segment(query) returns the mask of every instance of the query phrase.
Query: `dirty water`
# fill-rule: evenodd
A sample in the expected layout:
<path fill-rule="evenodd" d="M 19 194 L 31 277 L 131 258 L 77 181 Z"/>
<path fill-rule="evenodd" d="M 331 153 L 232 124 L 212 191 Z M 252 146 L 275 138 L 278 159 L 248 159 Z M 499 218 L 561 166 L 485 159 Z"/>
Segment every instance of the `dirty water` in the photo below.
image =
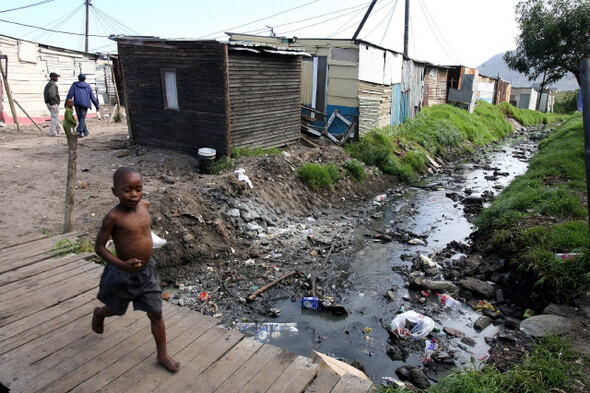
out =
<path fill-rule="evenodd" d="M 469 243 L 468 236 L 475 229 L 463 210 L 463 205 L 446 196 L 450 191 L 465 196 L 465 191 L 480 195 L 490 190 L 495 196 L 517 176 L 523 174 L 528 166 L 527 161 L 536 149 L 536 143 L 521 136 L 503 142 L 489 149 L 477 153 L 468 161 L 456 163 L 452 169 L 430 176 L 401 193 L 388 196 L 374 213 L 382 215 L 364 228 L 358 228 L 358 237 L 366 240 L 358 250 L 352 250 L 344 257 L 333 258 L 331 264 L 334 271 L 341 270 L 341 284 L 325 291 L 333 295 L 351 313 L 347 316 L 334 316 L 329 313 L 301 308 L 301 304 L 288 298 L 273 299 L 273 306 L 282 310 L 278 317 L 267 319 L 267 324 L 242 326 L 242 330 L 250 332 L 260 340 L 308 357 L 313 349 L 351 363 L 358 359 L 375 384 L 380 384 L 382 377 L 395 376 L 395 370 L 403 365 L 418 366 L 423 364 L 424 356 L 423 349 L 410 352 L 405 361 L 393 361 L 387 356 L 388 334 L 382 325 L 390 323 L 402 306 L 407 310 L 413 309 L 433 318 L 438 328 L 451 327 L 460 330 L 475 341 L 475 347 L 469 347 L 459 342 L 457 338 L 448 337 L 449 349 L 455 350 L 455 365 L 466 366 L 486 357 L 489 348 L 484 337 L 492 337 L 499 329 L 492 324 L 479 333 L 473 329 L 473 322 L 481 316 L 465 304 L 459 311 L 443 308 L 434 295 L 426 299 L 424 303 L 409 301 L 416 291 L 408 289 L 407 273 L 412 271 L 412 258 L 419 253 L 430 255 L 441 250 L 451 242 Z M 366 230 L 383 232 L 387 227 L 420 235 L 427 245 L 412 245 L 395 241 L 388 243 L 379 243 L 365 237 Z M 391 300 L 386 294 L 390 290 L 395 291 L 395 300 Z M 460 258 L 463 254 L 456 254 L 450 260 Z M 423 341 L 412 348 L 424 347 Z M 446 335 L 442 332 L 433 335 L 439 337 Z M 494 171 L 503 175 L 493 177 Z M 405 270 L 406 274 L 399 274 L 399 270 Z"/>

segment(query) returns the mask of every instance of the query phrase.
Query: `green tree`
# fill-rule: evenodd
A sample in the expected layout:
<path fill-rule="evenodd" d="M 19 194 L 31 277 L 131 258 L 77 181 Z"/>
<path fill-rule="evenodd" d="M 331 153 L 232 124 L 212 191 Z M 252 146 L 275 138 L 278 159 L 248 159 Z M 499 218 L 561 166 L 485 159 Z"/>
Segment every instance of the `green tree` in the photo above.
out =
<path fill-rule="evenodd" d="M 522 0 L 516 6 L 516 19 L 521 31 L 517 39 L 517 48 L 513 51 L 506 52 L 503 57 L 509 68 L 515 70 L 528 76 L 529 80 L 535 80 L 538 76 L 543 75 L 542 86 L 556 82 L 570 72 L 574 75 L 580 85 L 580 61 L 590 54 L 590 2 L 586 0 Z"/>

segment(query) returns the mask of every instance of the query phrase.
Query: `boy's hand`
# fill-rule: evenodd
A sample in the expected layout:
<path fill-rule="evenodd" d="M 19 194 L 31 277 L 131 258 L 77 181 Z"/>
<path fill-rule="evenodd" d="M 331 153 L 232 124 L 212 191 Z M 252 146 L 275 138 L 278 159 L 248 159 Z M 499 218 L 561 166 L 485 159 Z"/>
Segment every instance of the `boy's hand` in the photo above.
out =
<path fill-rule="evenodd" d="M 125 261 L 124 262 L 124 269 L 121 270 L 123 270 L 134 273 L 141 269 L 143 265 L 143 262 L 139 259 L 135 258 L 131 258 Z"/>

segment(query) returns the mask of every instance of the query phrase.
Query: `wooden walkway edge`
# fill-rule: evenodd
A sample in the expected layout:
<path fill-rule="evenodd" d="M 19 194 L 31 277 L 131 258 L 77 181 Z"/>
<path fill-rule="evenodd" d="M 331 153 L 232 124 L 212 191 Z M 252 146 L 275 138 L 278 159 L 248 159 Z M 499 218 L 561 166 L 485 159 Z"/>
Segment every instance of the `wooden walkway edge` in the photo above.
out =
<path fill-rule="evenodd" d="M 50 250 L 61 239 L 68 238 L 73 241 L 82 233 L 51 237 L 26 238 L 10 246 L 0 246 L 0 390 L 7 388 L 12 392 L 214 392 L 316 392 L 351 393 L 371 391 L 373 385 L 361 372 L 346 372 L 346 365 L 334 359 L 324 361 L 322 356 L 314 356 L 313 360 L 243 336 L 236 330 L 227 330 L 217 325 L 217 319 L 165 302 L 163 311 L 166 324 L 168 348 L 171 355 L 182 364 L 181 370 L 173 375 L 155 362 L 155 345 L 145 313 L 129 310 L 124 316 L 108 318 L 105 322 L 105 334 L 95 334 L 90 327 L 92 310 L 101 303 L 95 300 L 102 267 L 87 259 L 93 254 L 68 255 L 56 258 Z"/>

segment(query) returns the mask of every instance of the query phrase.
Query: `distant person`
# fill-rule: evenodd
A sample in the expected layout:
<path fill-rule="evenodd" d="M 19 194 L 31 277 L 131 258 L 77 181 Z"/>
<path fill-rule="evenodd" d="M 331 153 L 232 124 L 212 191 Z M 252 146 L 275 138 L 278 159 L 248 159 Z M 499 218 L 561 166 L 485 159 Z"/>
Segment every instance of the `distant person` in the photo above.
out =
<path fill-rule="evenodd" d="M 74 105 L 78 120 L 77 135 L 80 138 L 87 136 L 89 133 L 86 124 L 87 111 L 91 108 L 91 102 L 93 103 L 97 111 L 99 111 L 99 104 L 93 93 L 91 86 L 85 82 L 86 75 L 81 72 L 78 76 L 78 82 L 74 82 L 70 88 L 68 93 L 66 99 L 74 99 Z"/>
<path fill-rule="evenodd" d="M 59 122 L 59 110 L 60 98 L 57 84 L 56 83 L 60 75 L 54 72 L 51 72 L 49 81 L 46 85 L 44 89 L 44 100 L 50 112 L 51 117 L 50 122 L 50 127 L 49 136 L 59 136 L 62 134 Z"/>
<path fill-rule="evenodd" d="M 74 104 L 72 99 L 66 99 L 65 104 L 65 111 L 63 123 L 63 127 L 68 138 L 68 139 L 75 134 L 76 122 L 73 113 Z"/>
<path fill-rule="evenodd" d="M 159 283 L 156 262 L 152 257 L 153 241 L 151 231 L 151 220 L 148 208 L 151 203 L 142 199 L 143 193 L 142 177 L 136 169 L 122 166 L 114 173 L 112 193 L 119 199 L 119 204 L 110 210 L 105 217 L 95 243 L 95 252 L 107 263 L 103 272 L 97 297 L 105 305 L 94 309 L 91 327 L 97 334 L 102 334 L 104 329 L 104 318 L 116 315 L 123 315 L 132 300 L 134 309 L 146 312 L 151 324 L 151 330 L 155 340 L 157 349 L 157 360 L 172 372 L 178 371 L 181 365 L 167 353 L 165 326 L 162 314 L 162 293 Z M 105 247 L 111 236 L 115 246 L 116 256 Z"/>

